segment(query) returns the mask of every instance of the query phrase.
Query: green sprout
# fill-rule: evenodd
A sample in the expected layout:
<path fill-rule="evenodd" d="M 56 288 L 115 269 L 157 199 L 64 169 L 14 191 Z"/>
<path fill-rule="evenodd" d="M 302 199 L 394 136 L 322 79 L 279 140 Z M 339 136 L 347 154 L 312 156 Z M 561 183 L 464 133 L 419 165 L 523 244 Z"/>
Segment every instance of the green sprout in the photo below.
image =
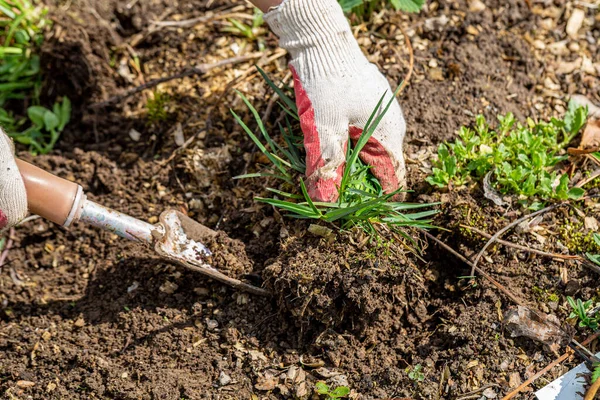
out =
<path fill-rule="evenodd" d="M 350 389 L 345 386 L 339 386 L 332 390 L 326 383 L 322 381 L 318 381 L 315 385 L 316 392 L 321 395 L 326 396 L 326 400 L 333 400 L 347 397 L 350 393 Z"/>
<path fill-rule="evenodd" d="M 284 190 L 266 188 L 276 196 L 272 198 L 259 197 L 255 200 L 274 206 L 286 212 L 289 217 L 319 220 L 329 223 L 339 222 L 343 230 L 357 225 L 371 234 L 376 234 L 375 225 L 382 224 L 394 229 L 406 238 L 411 238 L 398 228 L 406 227 L 431 228 L 429 217 L 437 213 L 434 209 L 410 213 L 406 212 L 431 206 L 433 204 L 415 204 L 393 201 L 393 197 L 402 192 L 402 188 L 391 193 L 384 193 L 377 179 L 371 174 L 370 167 L 362 163 L 358 155 L 373 133 L 394 99 L 387 103 L 380 114 L 376 111 L 384 104 L 382 96 L 367 122 L 362 134 L 353 148 L 349 144 L 346 156 L 346 167 L 338 190 L 339 198 L 337 202 L 315 202 L 309 196 L 304 181 L 298 177 L 306 172 L 302 155 L 303 149 L 300 136 L 295 135 L 292 121 L 299 121 L 295 102 L 272 82 L 264 72 L 259 68 L 260 73 L 269 85 L 279 96 L 282 102 L 279 104 L 286 113 L 285 123 L 279 126 L 282 140 L 278 143 L 267 131 L 256 109 L 243 94 L 237 92 L 251 112 L 258 127 L 257 136 L 235 111 L 230 110 L 236 120 L 255 144 L 271 163 L 264 171 L 237 176 L 236 179 L 245 178 L 274 178 L 282 182 Z"/>
<path fill-rule="evenodd" d="M 251 25 L 247 24 L 235 18 L 229 18 L 227 19 L 231 26 L 225 26 L 222 30 L 245 38 L 251 42 L 257 42 L 259 51 L 263 51 L 265 48 L 265 42 L 263 37 L 266 31 L 262 26 L 264 24 L 263 13 L 255 7 Z"/>
<path fill-rule="evenodd" d="M 421 364 L 418 364 L 413 367 L 410 367 L 410 366 L 406 368 L 405 372 L 407 372 L 408 376 L 413 382 L 418 383 L 424 381 L 425 377 L 425 376 L 422 371 L 422 369 L 423 369 Z"/>
<path fill-rule="evenodd" d="M 550 122 L 537 123 L 529 118 L 524 126 L 516 122 L 513 114 L 498 117 L 499 125 L 495 130 L 490 128 L 484 117 L 479 115 L 473 128 L 461 127 L 458 134 L 459 138 L 453 143 L 441 143 L 438 149 L 438 159 L 434 164 L 432 175 L 426 178 L 432 186 L 445 187 L 450 185 L 461 186 L 474 180 L 478 181 L 489 178 L 492 186 L 502 194 L 512 194 L 528 200 L 558 200 L 577 199 L 583 197 L 584 189 L 576 187 L 569 188 L 569 175 L 560 173 L 559 164 L 569 157 L 563 152 L 585 123 L 587 115 L 587 108 L 579 107 L 572 101 L 563 120 L 552 118 Z M 542 208 L 542 203 L 538 201 L 530 204 L 530 208 Z"/>
<path fill-rule="evenodd" d="M 597 309 L 593 307 L 593 302 L 591 299 L 584 302 L 580 299 L 576 300 L 569 296 L 568 295 L 567 300 L 573 311 L 570 314 L 568 318 L 571 319 L 577 318 L 579 321 L 579 327 L 587 327 L 595 331 L 599 328 L 599 320 L 596 315 Z"/>
<path fill-rule="evenodd" d="M 168 117 L 167 105 L 170 100 L 170 96 L 168 94 L 158 91 L 154 91 L 153 95 L 146 103 L 147 120 L 149 125 L 150 124 L 167 121 Z"/>

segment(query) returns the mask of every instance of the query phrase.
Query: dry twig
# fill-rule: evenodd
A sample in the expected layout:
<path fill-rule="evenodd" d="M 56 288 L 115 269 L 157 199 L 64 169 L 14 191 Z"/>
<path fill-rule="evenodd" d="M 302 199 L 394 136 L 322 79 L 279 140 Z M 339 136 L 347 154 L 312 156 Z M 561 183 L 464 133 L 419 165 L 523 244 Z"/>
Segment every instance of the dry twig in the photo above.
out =
<path fill-rule="evenodd" d="M 596 394 L 600 388 L 600 379 L 597 379 L 588 389 L 585 395 L 584 400 L 591 400 L 595 399 L 596 395 Z"/>
<path fill-rule="evenodd" d="M 471 262 L 464 256 L 449 246 L 439 239 L 432 235 L 428 232 L 424 230 L 420 230 L 424 235 L 434 241 L 446 250 L 455 256 L 478 272 L 503 293 L 508 297 L 515 303 L 524 307 L 527 307 L 524 302 L 498 282 L 494 279 L 488 274 L 480 268 L 475 265 Z"/>
<path fill-rule="evenodd" d="M 534 375 L 528 379 L 512 391 L 502 398 L 502 400 L 507 400 L 511 399 L 521 392 L 530 385 L 536 380 L 545 374 L 553 368 L 564 361 L 571 356 L 574 352 L 570 347 L 563 355 L 556 359 L 551 363 Z M 600 331 L 592 335 L 582 342 L 583 346 L 588 344 L 600 336 Z"/>
<path fill-rule="evenodd" d="M 534 217 L 552 210 L 564 204 L 565 203 L 556 204 L 549 206 L 530 214 L 524 216 L 514 221 L 500 230 L 492 236 L 480 251 L 477 255 L 472 265 L 471 276 L 474 276 L 476 268 L 480 259 L 485 252 L 486 249 L 497 240 L 500 236 L 513 227 L 519 224 L 524 221 Z"/>
<path fill-rule="evenodd" d="M 201 64 L 195 67 L 187 69 L 176 74 L 166 77 L 155 79 L 147 82 L 134 88 L 130 89 L 119 95 L 114 96 L 105 101 L 92 104 L 90 107 L 94 109 L 101 108 L 121 101 L 144 90 L 155 87 L 160 84 L 173 80 L 196 75 L 202 76 L 213 69 L 225 66 L 239 63 L 254 59 L 259 58 L 264 54 L 260 52 L 256 52 L 244 56 L 234 57 L 223 60 L 210 64 Z"/>
<path fill-rule="evenodd" d="M 569 260 L 573 260 L 578 262 L 589 269 L 595 272 L 600 274 L 600 268 L 583 257 L 578 255 L 565 255 L 554 253 L 550 253 L 520 245 L 510 242 L 499 239 L 496 239 L 496 242 L 506 246 L 532 253 L 557 259 Z M 469 229 L 487 238 L 491 240 L 492 236 L 476 228 L 461 224 L 460 226 L 464 228 Z"/>
<path fill-rule="evenodd" d="M 550 253 L 535 249 L 520 245 L 507 241 L 500 239 L 496 239 L 497 243 L 520 250 L 552 258 L 567 260 L 581 260 L 582 258 L 576 255 L 566 255 L 554 253 Z M 492 235 L 485 232 L 476 228 L 466 225 L 460 223 L 460 227 L 470 230 L 488 239 L 492 239 Z"/>

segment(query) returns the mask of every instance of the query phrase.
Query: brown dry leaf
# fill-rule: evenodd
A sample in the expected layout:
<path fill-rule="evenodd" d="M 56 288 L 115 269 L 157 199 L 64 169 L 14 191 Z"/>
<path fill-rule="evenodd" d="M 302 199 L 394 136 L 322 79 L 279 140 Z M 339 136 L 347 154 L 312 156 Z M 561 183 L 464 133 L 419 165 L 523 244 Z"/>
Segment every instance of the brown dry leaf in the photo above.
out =
<path fill-rule="evenodd" d="M 539 314 L 526 307 L 518 306 L 505 314 L 504 324 L 507 331 L 510 332 L 511 337 L 518 337 L 523 336 L 543 343 L 550 347 L 553 351 L 557 349 L 562 345 L 566 345 L 570 340 L 570 336 L 561 328 L 558 320 L 555 316 Z"/>
<path fill-rule="evenodd" d="M 580 145 L 580 149 L 598 149 L 600 146 L 600 119 L 589 119 L 584 130 Z"/>
<path fill-rule="evenodd" d="M 255 386 L 256 390 L 267 391 L 273 390 L 277 385 L 278 381 L 279 380 L 272 375 L 273 374 L 267 373 L 266 373 L 264 377 L 259 377 Z"/>
<path fill-rule="evenodd" d="M 520 376 L 518 372 L 514 372 L 509 375 L 509 387 L 511 388 L 515 388 L 521 384 L 521 380 Z"/>

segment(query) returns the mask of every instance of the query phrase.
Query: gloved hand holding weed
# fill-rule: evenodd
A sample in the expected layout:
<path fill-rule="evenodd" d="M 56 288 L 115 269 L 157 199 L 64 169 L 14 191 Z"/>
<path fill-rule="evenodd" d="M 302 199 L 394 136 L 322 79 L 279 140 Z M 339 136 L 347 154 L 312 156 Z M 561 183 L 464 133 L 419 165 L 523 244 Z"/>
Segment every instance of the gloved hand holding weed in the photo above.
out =
<path fill-rule="evenodd" d="M 338 189 L 343 173 L 348 136 L 355 142 L 360 136 L 382 95 L 386 93 L 382 106 L 382 110 L 394 94 L 388 82 L 375 65 L 370 63 L 360 49 L 340 6 L 336 0 L 284 0 L 281 5 L 271 9 L 265 16 L 265 20 L 280 39 L 280 46 L 291 53 L 290 67 L 294 78 L 294 87 L 306 153 L 306 169 L 308 193 L 313 200 L 331 202 L 338 198 Z M 399 103 L 395 100 L 360 154 L 361 159 L 372 167 L 373 174 L 377 177 L 385 192 L 390 193 L 405 185 L 405 167 L 402 149 L 406 126 Z"/>
<path fill-rule="evenodd" d="M 27 212 L 27 198 L 24 183 L 15 162 L 14 155 L 14 147 L 12 142 L 0 128 L 0 230 L 12 226 L 24 218 Z"/>

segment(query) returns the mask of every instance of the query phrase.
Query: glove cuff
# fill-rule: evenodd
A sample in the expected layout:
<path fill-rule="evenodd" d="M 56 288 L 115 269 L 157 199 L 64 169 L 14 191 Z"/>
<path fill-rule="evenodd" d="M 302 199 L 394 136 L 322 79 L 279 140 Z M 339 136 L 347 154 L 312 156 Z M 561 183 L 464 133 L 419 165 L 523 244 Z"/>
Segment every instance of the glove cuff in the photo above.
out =
<path fill-rule="evenodd" d="M 271 29 L 280 39 L 280 46 L 288 51 L 291 56 L 291 64 L 303 78 L 307 78 L 331 75 L 337 75 L 341 72 L 347 73 L 361 70 L 369 63 L 360 49 L 340 6 L 336 0 L 284 0 L 281 4 L 268 12 L 264 17 Z"/>

